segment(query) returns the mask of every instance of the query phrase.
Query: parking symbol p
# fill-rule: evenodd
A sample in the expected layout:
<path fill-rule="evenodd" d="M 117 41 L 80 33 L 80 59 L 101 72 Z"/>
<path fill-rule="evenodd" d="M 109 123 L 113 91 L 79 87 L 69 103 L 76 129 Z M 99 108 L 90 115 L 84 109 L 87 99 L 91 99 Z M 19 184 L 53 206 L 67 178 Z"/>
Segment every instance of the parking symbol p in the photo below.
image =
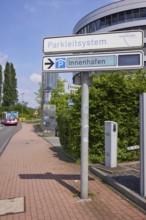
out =
<path fill-rule="evenodd" d="M 65 68 L 66 60 L 65 58 L 56 58 L 56 60 L 55 65 L 56 69 L 60 69 Z"/>

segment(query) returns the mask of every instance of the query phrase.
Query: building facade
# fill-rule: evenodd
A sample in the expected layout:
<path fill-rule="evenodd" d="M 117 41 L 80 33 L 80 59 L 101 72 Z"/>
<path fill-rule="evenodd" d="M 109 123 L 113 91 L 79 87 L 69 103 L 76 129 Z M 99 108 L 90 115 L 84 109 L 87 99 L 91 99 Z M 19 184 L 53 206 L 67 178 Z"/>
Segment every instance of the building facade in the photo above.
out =
<path fill-rule="evenodd" d="M 115 2 L 95 10 L 92 12 L 83 17 L 75 26 L 73 32 L 73 34 L 78 34 L 101 33 L 119 31 L 133 30 L 137 30 L 140 29 L 144 31 L 144 47 L 141 49 L 143 50 L 145 55 L 144 58 L 144 67 L 146 70 L 146 0 L 120 0 L 122 1 Z M 74 73 L 73 76 L 73 82 L 76 84 L 80 84 L 80 73 Z"/>

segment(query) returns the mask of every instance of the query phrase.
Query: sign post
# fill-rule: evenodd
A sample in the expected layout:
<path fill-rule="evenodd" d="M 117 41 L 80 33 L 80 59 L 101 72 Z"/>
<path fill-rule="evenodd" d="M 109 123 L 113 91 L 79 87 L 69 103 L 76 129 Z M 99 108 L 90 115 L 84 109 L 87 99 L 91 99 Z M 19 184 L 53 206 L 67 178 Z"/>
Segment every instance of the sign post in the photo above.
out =
<path fill-rule="evenodd" d="M 139 30 L 134 30 L 132 31 L 107 33 L 99 34 L 77 35 L 72 36 L 54 37 L 45 38 L 43 42 L 43 51 L 45 55 L 43 58 L 43 64 L 42 62 L 43 71 L 47 73 L 51 73 L 76 72 L 82 72 L 82 92 L 81 115 L 81 195 L 81 199 L 88 199 L 88 156 L 89 134 L 89 96 L 88 79 L 90 71 L 107 70 L 111 70 L 138 69 L 143 68 L 144 60 L 144 53 L 141 51 L 133 51 L 144 46 L 144 35 L 143 31 Z M 116 51 L 112 53 L 111 51 Z M 117 51 L 121 50 L 120 52 Z"/>
<path fill-rule="evenodd" d="M 82 92 L 81 111 L 81 184 L 80 182 L 81 186 L 81 199 L 88 199 L 88 154 L 89 136 L 89 90 L 88 86 L 89 78 L 89 73 L 85 72 L 87 73 L 82 73 Z"/>
<path fill-rule="evenodd" d="M 146 196 L 146 93 L 144 93 L 140 95 L 140 193 L 142 196 Z"/>

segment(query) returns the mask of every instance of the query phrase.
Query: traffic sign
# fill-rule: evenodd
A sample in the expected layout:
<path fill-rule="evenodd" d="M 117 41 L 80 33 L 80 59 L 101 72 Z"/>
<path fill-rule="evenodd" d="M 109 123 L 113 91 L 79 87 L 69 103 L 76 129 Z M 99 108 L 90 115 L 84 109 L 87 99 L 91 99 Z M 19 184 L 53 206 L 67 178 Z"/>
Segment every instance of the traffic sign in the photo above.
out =
<path fill-rule="evenodd" d="M 36 110 L 34 113 L 34 115 L 38 115 L 38 111 Z"/>
<path fill-rule="evenodd" d="M 58 72 L 70 72 L 89 71 L 106 70 L 127 69 L 138 69 L 143 67 L 144 60 L 143 58 L 144 56 L 143 51 L 130 51 L 132 52 L 126 51 L 128 52 L 107 53 L 89 54 L 84 54 L 76 56 L 77 55 L 47 56 L 43 57 L 43 71 L 46 72 L 53 72 L 51 73 Z"/>
<path fill-rule="evenodd" d="M 52 37 L 44 38 L 43 43 L 43 51 L 46 55 L 49 54 L 57 54 L 79 52 L 79 53 L 83 52 L 104 51 L 117 50 L 121 50 L 125 49 L 126 50 L 133 49 L 137 49 L 143 47 L 144 41 L 143 43 L 144 35 L 144 34 L 142 30 L 131 30 L 133 31 L 115 32 L 111 33 L 111 32 L 99 34 L 78 35 L 65 36 L 57 37 Z"/>
<path fill-rule="evenodd" d="M 135 145 L 133 146 L 129 146 L 128 145 L 127 150 L 133 150 L 140 149 L 140 146 L 139 145 Z"/>

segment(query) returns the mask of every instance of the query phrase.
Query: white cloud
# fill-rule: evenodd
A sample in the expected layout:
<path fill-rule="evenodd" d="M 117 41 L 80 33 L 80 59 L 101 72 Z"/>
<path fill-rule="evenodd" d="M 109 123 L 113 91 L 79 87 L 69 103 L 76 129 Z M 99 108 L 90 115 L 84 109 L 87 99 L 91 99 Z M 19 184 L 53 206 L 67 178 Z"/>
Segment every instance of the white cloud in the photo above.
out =
<path fill-rule="evenodd" d="M 28 4 L 25 4 L 24 9 L 25 7 L 25 10 L 31 13 L 34 13 L 36 10 L 34 7 Z"/>
<path fill-rule="evenodd" d="M 52 0 L 50 5 L 54 7 L 54 8 L 58 8 L 59 6 L 59 4 L 57 0 Z"/>
<path fill-rule="evenodd" d="M 121 1 L 123 0 L 112 0 L 112 2 L 116 2 Z"/>
<path fill-rule="evenodd" d="M 41 82 L 41 75 L 34 73 L 30 76 L 30 80 L 35 83 L 37 83 Z"/>
<path fill-rule="evenodd" d="M 42 6 L 49 6 L 55 8 L 53 9 L 58 8 L 60 7 L 58 6 L 61 6 L 63 4 L 70 4 L 68 5 L 73 4 L 71 3 L 75 1 L 75 0 L 71 2 L 67 0 L 63 1 L 65 0 L 48 0 L 50 1 L 46 0 L 38 0 L 38 2 L 37 3 Z"/>

